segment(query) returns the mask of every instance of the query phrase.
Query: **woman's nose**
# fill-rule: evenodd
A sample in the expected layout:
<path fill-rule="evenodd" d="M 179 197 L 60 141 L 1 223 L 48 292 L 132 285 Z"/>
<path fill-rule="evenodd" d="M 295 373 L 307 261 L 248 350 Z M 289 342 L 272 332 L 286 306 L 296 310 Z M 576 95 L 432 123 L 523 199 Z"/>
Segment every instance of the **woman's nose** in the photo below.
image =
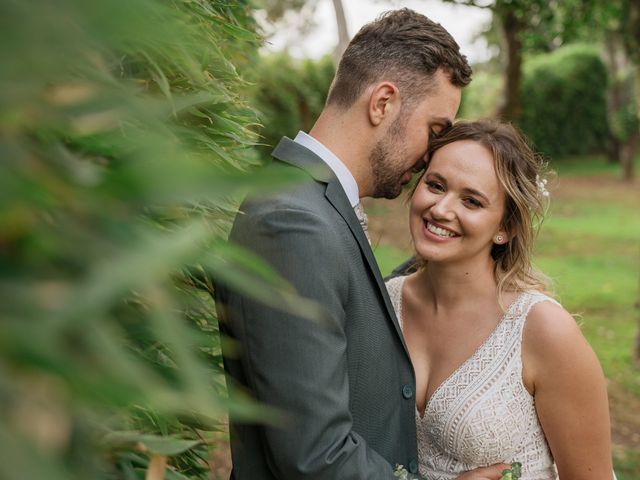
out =
<path fill-rule="evenodd" d="M 453 216 L 453 206 L 452 199 L 450 195 L 445 194 L 437 198 L 437 199 L 430 209 L 432 217 L 436 220 L 437 218 L 450 220 Z"/>

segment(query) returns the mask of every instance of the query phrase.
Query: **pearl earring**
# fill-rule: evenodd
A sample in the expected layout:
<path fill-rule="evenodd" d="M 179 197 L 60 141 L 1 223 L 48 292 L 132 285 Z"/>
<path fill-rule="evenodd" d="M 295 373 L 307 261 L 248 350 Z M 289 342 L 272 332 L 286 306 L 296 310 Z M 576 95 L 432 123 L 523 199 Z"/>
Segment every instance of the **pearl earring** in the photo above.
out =
<path fill-rule="evenodd" d="M 500 244 L 504 241 L 504 237 L 503 236 L 498 234 L 495 238 L 495 243 Z"/>

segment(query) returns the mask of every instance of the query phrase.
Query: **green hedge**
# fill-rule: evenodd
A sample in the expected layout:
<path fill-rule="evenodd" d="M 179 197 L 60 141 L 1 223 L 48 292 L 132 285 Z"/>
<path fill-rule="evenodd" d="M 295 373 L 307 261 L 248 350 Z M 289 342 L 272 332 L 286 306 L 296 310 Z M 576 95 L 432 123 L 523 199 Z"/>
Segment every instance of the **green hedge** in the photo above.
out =
<path fill-rule="evenodd" d="M 299 130 L 309 131 L 323 108 L 328 90 L 335 72 L 335 68 L 330 56 L 317 60 L 297 60 L 284 53 L 276 53 L 262 58 L 257 68 L 252 103 L 258 111 L 260 119 L 261 151 L 263 157 L 267 157 L 283 135 L 294 137 Z"/>
<path fill-rule="evenodd" d="M 461 104 L 458 112 L 457 117 L 469 120 L 474 120 L 484 118 L 490 118 L 495 116 L 496 111 L 501 92 L 502 77 L 501 73 L 496 72 L 489 68 L 477 67 L 474 66 L 473 79 L 471 83 L 462 90 L 462 95 Z"/>
<path fill-rule="evenodd" d="M 604 151 L 610 134 L 607 119 L 606 93 L 608 78 L 607 70 L 596 47 L 576 44 L 561 48 L 551 53 L 537 56 L 525 62 L 523 81 L 521 90 L 523 111 L 520 126 L 533 142 L 539 151 L 552 156 L 592 153 Z"/>

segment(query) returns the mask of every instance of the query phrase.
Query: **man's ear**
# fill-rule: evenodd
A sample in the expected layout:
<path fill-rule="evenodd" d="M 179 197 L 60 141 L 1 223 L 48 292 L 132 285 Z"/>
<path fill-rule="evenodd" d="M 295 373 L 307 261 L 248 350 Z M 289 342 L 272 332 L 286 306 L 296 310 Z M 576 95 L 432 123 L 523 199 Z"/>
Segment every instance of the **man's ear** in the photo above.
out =
<path fill-rule="evenodd" d="M 372 125 L 376 126 L 380 124 L 386 119 L 393 118 L 400 109 L 400 103 L 399 90 L 393 83 L 384 81 L 374 86 L 369 97 L 368 112 L 369 119 Z"/>

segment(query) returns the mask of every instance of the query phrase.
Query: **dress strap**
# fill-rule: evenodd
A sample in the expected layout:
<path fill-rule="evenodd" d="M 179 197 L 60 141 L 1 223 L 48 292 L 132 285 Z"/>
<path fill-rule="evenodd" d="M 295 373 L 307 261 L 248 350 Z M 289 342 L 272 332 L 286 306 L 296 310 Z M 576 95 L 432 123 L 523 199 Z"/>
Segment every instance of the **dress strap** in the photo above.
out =
<path fill-rule="evenodd" d="M 560 303 L 551 297 L 541 292 L 525 292 L 519 301 L 520 305 L 518 305 L 517 314 L 515 315 L 517 324 L 518 333 L 521 341 L 523 333 L 525 322 L 532 307 L 537 304 L 544 301 L 548 301 L 561 307 Z"/>
<path fill-rule="evenodd" d="M 402 309 L 402 290 L 403 286 L 406 276 L 399 276 L 391 279 L 386 282 L 386 286 L 394 309 L 401 329 L 403 328 Z"/>

